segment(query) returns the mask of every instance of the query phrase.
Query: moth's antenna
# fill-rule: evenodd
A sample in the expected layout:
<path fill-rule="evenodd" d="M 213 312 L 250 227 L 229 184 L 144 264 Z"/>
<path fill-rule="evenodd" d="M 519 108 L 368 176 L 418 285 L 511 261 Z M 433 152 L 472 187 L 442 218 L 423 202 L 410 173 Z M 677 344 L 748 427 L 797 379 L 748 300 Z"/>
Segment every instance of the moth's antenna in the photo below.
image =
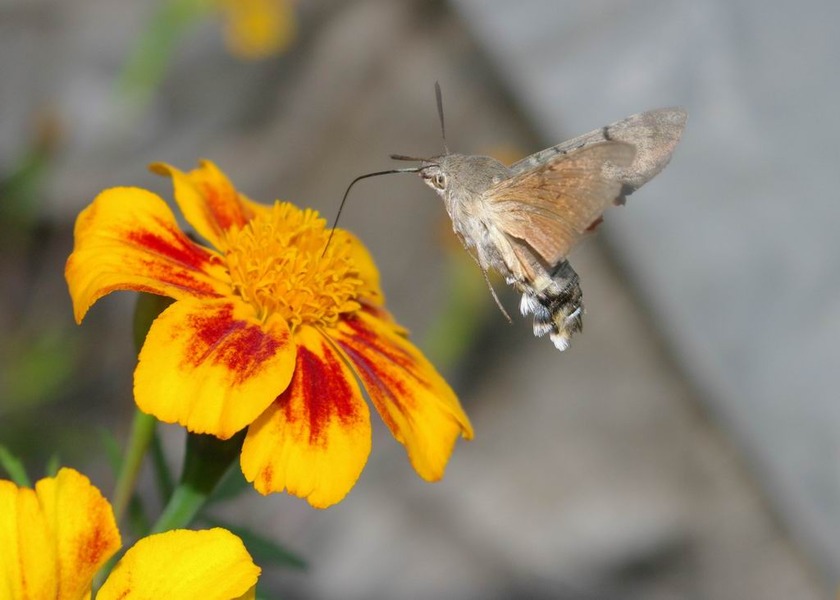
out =
<path fill-rule="evenodd" d="M 440 85 L 437 80 L 435 83 L 435 90 L 437 107 L 441 128 L 442 138 L 445 152 L 448 156 L 449 152 L 446 142 L 445 129 L 443 108 L 442 103 L 442 94 Z"/>
<path fill-rule="evenodd" d="M 347 198 L 352 187 L 360 180 L 376 176 L 398 173 L 412 173 L 421 171 L 422 167 L 409 167 L 411 168 L 394 169 L 369 173 L 356 177 L 349 185 L 345 193 L 341 202 L 330 232 L 327 242 L 322 253 L 322 259 L 325 254 L 328 247 L 331 241 Z"/>
<path fill-rule="evenodd" d="M 427 163 L 431 162 L 430 159 L 424 158 L 415 157 L 399 154 L 391 154 L 390 157 L 393 160 L 403 161 L 420 162 L 427 162 Z"/>

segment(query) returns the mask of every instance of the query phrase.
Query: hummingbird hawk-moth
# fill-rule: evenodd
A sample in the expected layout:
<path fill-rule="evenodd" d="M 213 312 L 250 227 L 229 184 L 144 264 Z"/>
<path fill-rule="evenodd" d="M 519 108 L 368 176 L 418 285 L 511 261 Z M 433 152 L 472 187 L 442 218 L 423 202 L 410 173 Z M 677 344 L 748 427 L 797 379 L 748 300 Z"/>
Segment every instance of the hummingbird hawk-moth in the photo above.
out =
<path fill-rule="evenodd" d="M 523 316 L 533 313 L 533 329 L 536 336 L 548 335 L 558 350 L 566 350 L 573 334 L 581 330 L 583 307 L 579 278 L 566 258 L 579 240 L 599 225 L 604 211 L 609 205 L 623 205 L 629 195 L 656 175 L 667 165 L 684 129 L 687 113 L 679 108 L 662 108 L 638 114 L 536 153 L 508 166 L 491 157 L 450 153 L 446 146 L 440 87 L 436 85 L 437 104 L 444 141 L 444 154 L 422 159 L 393 154 L 392 159 L 420 161 L 420 166 L 366 174 L 353 181 L 376 175 L 400 172 L 415 172 L 442 198 L 456 234 L 477 262 L 486 279 L 489 270 L 497 270 L 521 295 L 520 310 Z M 490 285 L 492 294 L 503 313 L 507 314 Z"/>

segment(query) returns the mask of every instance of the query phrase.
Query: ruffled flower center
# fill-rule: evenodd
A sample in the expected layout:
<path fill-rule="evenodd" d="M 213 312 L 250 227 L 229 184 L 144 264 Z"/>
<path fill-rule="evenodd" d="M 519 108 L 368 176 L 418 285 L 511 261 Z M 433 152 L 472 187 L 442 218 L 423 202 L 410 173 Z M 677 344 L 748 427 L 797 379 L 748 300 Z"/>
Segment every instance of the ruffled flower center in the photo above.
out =
<path fill-rule="evenodd" d="M 271 211 L 256 217 L 241 229 L 230 231 L 226 239 L 228 267 L 235 292 L 257 309 L 259 317 L 263 319 L 272 314 L 279 313 L 286 319 L 292 329 L 301 324 L 334 325 L 342 314 L 356 311 L 361 307 L 357 299 L 365 286 L 351 252 L 352 240 L 338 232 L 327 246 L 330 230 L 326 229 L 324 220 L 312 209 L 301 210 L 289 203 L 276 202 Z"/>

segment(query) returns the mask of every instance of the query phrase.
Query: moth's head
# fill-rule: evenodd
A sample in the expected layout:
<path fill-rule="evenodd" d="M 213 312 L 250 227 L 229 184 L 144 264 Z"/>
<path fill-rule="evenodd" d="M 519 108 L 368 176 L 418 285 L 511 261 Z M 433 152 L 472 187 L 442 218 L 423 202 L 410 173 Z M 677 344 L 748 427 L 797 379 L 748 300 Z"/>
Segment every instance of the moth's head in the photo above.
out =
<path fill-rule="evenodd" d="M 445 194 L 449 183 L 449 157 L 454 156 L 449 154 L 430 158 L 422 158 L 396 154 L 392 154 L 391 158 L 395 160 L 417 162 L 421 163 L 419 166 L 402 170 L 404 172 L 416 172 L 424 182 L 442 196 Z"/>
<path fill-rule="evenodd" d="M 455 154 L 446 154 L 430 158 L 418 158 L 399 155 L 392 155 L 392 159 L 417 161 L 421 163 L 415 170 L 424 182 L 442 197 L 446 198 L 449 191 L 459 185 L 464 168 L 462 159 L 467 157 Z"/>
<path fill-rule="evenodd" d="M 451 193 L 462 191 L 471 194 L 480 194 L 501 181 L 509 177 L 509 171 L 503 164 L 491 157 L 451 153 L 425 160 L 421 166 L 418 172 L 426 184 L 437 192 L 440 196 L 445 198 Z"/>
<path fill-rule="evenodd" d="M 438 157 L 427 161 L 422 164 L 418 173 L 423 181 L 440 195 L 442 196 L 446 193 L 450 179 L 444 165 L 437 159 L 445 157 Z"/>

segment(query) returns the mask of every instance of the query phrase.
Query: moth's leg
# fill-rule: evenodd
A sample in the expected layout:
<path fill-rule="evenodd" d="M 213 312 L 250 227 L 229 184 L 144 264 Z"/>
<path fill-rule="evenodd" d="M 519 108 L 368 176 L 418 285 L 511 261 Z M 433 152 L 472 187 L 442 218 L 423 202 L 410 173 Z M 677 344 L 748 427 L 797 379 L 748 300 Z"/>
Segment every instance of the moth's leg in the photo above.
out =
<path fill-rule="evenodd" d="M 508 322 L 512 324 L 512 320 L 510 316 L 503 306 L 494 289 L 488 275 L 488 267 L 494 264 L 492 259 L 488 257 L 483 247 L 472 244 L 467 244 L 463 237 L 459 234 L 469 254 L 475 261 L 479 267 L 495 302 L 497 306 Z M 496 261 L 497 265 L 494 265 L 503 275 L 508 276 L 510 271 L 505 264 L 500 261 Z"/>
<path fill-rule="evenodd" d="M 481 271 L 487 284 L 493 298 L 496 304 L 509 323 L 512 324 L 512 320 L 508 313 L 503 306 L 500 301 L 490 281 L 487 271 L 483 268 L 481 268 Z"/>

